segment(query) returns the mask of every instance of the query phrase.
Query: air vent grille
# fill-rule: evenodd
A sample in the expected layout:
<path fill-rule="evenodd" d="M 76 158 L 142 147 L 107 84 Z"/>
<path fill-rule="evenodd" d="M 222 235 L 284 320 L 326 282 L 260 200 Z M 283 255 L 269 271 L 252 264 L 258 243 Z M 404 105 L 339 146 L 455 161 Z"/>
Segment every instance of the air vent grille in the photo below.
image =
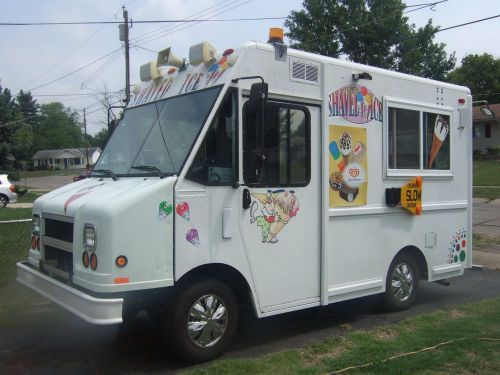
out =
<path fill-rule="evenodd" d="M 303 62 L 297 61 L 292 61 L 292 71 L 291 78 L 294 80 L 298 80 L 305 81 L 313 83 L 319 83 L 319 68 L 317 65 L 309 64 Z"/>

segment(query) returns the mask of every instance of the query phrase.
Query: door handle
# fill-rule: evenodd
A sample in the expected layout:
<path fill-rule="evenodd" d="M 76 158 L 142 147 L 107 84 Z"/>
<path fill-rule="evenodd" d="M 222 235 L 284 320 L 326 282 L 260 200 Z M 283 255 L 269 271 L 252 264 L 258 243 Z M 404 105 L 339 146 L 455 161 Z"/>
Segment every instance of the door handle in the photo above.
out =
<path fill-rule="evenodd" d="M 243 190 L 243 197 L 242 201 L 243 209 L 247 209 L 250 207 L 251 203 L 251 199 L 250 190 L 246 188 L 244 189 Z"/>

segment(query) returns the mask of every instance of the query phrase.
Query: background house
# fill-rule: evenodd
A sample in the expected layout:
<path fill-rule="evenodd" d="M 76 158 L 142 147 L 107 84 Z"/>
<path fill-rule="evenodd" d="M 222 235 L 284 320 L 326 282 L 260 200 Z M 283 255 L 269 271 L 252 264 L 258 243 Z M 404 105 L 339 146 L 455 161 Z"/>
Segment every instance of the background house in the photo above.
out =
<path fill-rule="evenodd" d="M 475 153 L 487 154 L 488 152 L 487 148 L 500 147 L 500 103 L 498 104 L 490 104 L 489 107 L 495 114 L 495 118 L 485 116 L 480 110 L 480 106 L 473 107 L 473 149 Z"/>
<path fill-rule="evenodd" d="M 69 169 L 85 168 L 87 163 L 86 158 L 86 148 L 75 148 L 71 149 L 67 149 L 49 150 L 40 150 L 32 157 L 35 167 Z M 102 151 L 99 147 L 88 147 L 89 163 L 91 166 L 96 163 Z"/>

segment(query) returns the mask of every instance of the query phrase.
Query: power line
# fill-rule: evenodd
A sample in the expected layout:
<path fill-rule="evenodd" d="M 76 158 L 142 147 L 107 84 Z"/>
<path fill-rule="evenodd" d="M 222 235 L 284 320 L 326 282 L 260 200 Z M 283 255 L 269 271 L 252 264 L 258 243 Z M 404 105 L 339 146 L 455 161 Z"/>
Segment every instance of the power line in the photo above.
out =
<path fill-rule="evenodd" d="M 448 27 L 447 28 L 439 29 L 436 33 L 452 29 L 468 25 L 476 23 L 485 21 L 496 18 L 500 17 L 500 14 L 497 15 L 481 19 L 476 20 L 461 24 Z"/>
<path fill-rule="evenodd" d="M 201 17 L 207 12 L 212 13 L 211 9 L 213 8 L 217 8 L 223 4 L 226 3 L 232 0 L 224 0 L 214 5 L 197 12 L 190 15 L 185 19 L 189 19 L 195 17 Z M 137 36 L 137 40 L 138 40 L 149 37 L 153 34 L 155 34 L 159 31 L 162 32 L 166 30 L 164 29 L 169 29 L 173 26 L 168 26 L 167 28 L 163 27 L 152 30 L 144 34 Z"/>
<path fill-rule="evenodd" d="M 220 19 L 207 19 L 163 20 L 140 20 L 138 21 L 134 20 L 133 23 L 138 24 L 163 23 L 182 23 L 189 22 L 193 23 L 204 22 L 232 22 L 249 21 L 272 20 L 276 20 L 285 19 L 288 17 L 256 17 L 254 18 L 242 18 Z M 108 24 L 120 24 L 124 22 L 118 21 L 77 21 L 75 22 L 33 22 L 29 23 L 11 22 L 0 22 L 0 26 L 44 26 L 67 25 L 85 25 Z"/>
<path fill-rule="evenodd" d="M 242 0 L 224 0 L 216 5 L 190 15 L 185 19 L 187 20 L 191 19 L 212 18 L 221 13 L 220 11 L 225 8 L 241 1 Z M 181 27 L 185 23 L 179 23 L 179 24 L 158 28 L 152 31 L 142 35 L 138 36 L 134 41 L 135 43 L 139 43 L 147 39 L 162 35 L 167 32 L 176 28 Z"/>
<path fill-rule="evenodd" d="M 71 72 L 57 78 L 51 81 L 35 87 L 28 90 L 29 91 L 33 91 L 40 88 L 44 87 L 61 80 L 82 70 L 96 63 L 113 54 L 117 52 L 122 50 L 122 47 L 121 47 L 117 49 L 85 65 L 80 67 L 77 69 Z"/>
<path fill-rule="evenodd" d="M 162 34 L 148 40 L 144 41 L 140 41 L 141 44 L 149 43 L 160 38 L 164 37 L 183 30 L 196 25 L 197 24 L 204 21 L 196 21 L 194 22 L 189 24 L 176 30 L 171 31 L 166 33 L 162 33 Z M 244 2 L 239 4 L 238 4 L 233 7 L 217 13 L 213 15 L 213 17 L 228 12 L 244 5 L 252 1 L 253 0 L 248 0 Z M 136 46 L 139 43 L 135 43 Z"/>

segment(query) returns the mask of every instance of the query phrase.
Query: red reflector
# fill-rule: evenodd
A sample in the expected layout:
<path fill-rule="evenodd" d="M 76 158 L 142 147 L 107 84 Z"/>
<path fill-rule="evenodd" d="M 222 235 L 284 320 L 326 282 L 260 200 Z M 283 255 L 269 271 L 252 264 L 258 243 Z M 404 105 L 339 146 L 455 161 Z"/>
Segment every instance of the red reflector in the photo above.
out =
<path fill-rule="evenodd" d="M 31 247 L 32 249 L 36 249 L 37 243 L 37 238 L 34 236 L 32 236 L 31 241 Z"/>
<path fill-rule="evenodd" d="M 41 238 L 38 238 L 36 242 L 36 246 L 37 250 L 41 250 L 40 249 Z"/>
<path fill-rule="evenodd" d="M 88 253 L 85 250 L 82 256 L 82 262 L 85 268 L 88 268 L 90 262 Z"/>
<path fill-rule="evenodd" d="M 234 49 L 227 49 L 223 52 L 223 56 L 226 56 L 232 54 L 234 51 Z"/>
<path fill-rule="evenodd" d="M 129 283 L 129 277 L 118 277 L 114 278 L 113 282 L 115 283 L 113 284 L 122 284 Z"/>
<path fill-rule="evenodd" d="M 11 192 L 15 192 L 15 187 L 12 183 L 10 186 L 10 190 Z"/>
<path fill-rule="evenodd" d="M 466 100 L 463 98 L 459 98 L 461 99 L 458 99 L 459 104 L 465 104 Z"/>
<path fill-rule="evenodd" d="M 94 252 L 90 257 L 90 266 L 93 271 L 95 271 L 97 268 L 98 263 L 97 261 L 97 257 Z"/>

